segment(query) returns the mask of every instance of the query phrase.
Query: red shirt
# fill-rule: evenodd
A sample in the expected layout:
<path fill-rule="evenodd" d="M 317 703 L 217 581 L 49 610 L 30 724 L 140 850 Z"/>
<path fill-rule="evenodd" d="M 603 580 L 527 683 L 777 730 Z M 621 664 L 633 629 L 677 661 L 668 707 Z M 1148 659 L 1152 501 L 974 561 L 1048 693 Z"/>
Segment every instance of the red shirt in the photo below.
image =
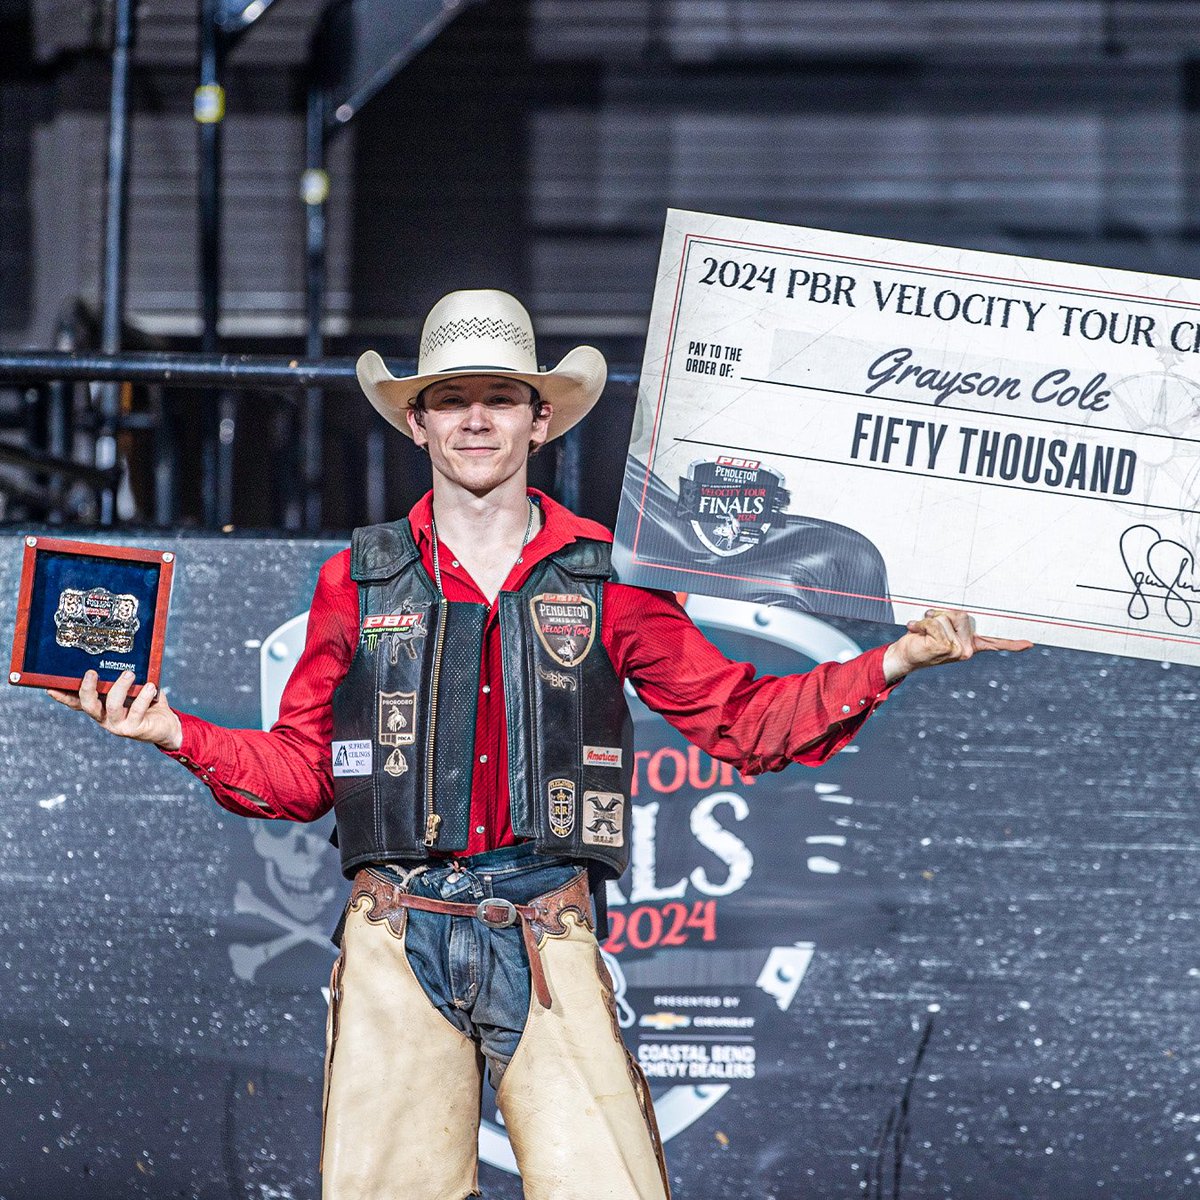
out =
<path fill-rule="evenodd" d="M 884 683 L 882 646 L 845 663 L 823 663 L 804 675 L 756 677 L 753 665 L 729 661 L 700 633 L 672 594 L 611 583 L 604 585 L 601 639 L 620 680 L 630 679 L 641 699 L 705 751 L 751 776 L 795 762 L 818 766 L 847 744 L 891 689 Z M 309 821 L 333 807 L 331 696 L 351 663 L 360 634 L 357 586 L 349 576 L 349 549 L 332 556 L 321 568 L 310 611 L 305 648 L 283 692 L 278 720 L 270 731 L 227 729 L 182 712 L 183 743 L 173 756 L 207 784 L 220 806 L 241 815 Z M 507 781 L 507 747 L 498 610 L 495 602 L 488 607 L 482 654 L 468 855 L 513 843 Z M 608 529 L 575 515 L 540 492 L 530 490 L 545 519 L 542 527 L 510 571 L 503 590 L 519 589 L 539 561 L 580 537 L 612 541 Z M 446 599 L 487 604 L 486 598 L 442 539 L 439 556 Z M 409 519 L 426 569 L 432 577 L 431 492 L 413 507 Z"/>

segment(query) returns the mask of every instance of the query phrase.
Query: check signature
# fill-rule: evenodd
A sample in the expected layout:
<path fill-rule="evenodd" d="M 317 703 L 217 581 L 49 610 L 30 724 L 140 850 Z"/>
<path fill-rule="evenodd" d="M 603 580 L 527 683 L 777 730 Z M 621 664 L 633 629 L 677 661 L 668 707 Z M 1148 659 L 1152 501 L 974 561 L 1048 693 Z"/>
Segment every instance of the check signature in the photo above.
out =
<path fill-rule="evenodd" d="M 1193 575 L 1197 565 L 1193 550 L 1179 542 L 1164 537 L 1150 525 L 1140 524 L 1128 528 L 1122 533 L 1119 544 L 1122 561 L 1134 589 L 1127 607 L 1127 615 L 1134 621 L 1144 621 L 1151 615 L 1152 607 L 1160 605 L 1164 615 L 1177 627 L 1189 627 L 1193 620 L 1193 604 L 1200 602 L 1200 585 L 1195 582 Z"/>

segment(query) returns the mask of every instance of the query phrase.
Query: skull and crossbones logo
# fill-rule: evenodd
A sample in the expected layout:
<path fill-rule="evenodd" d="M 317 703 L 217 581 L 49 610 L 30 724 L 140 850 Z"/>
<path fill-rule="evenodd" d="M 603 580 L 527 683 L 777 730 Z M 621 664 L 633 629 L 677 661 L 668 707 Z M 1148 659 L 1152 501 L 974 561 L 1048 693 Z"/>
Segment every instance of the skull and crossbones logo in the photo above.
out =
<path fill-rule="evenodd" d="M 323 838 L 292 822 L 264 822 L 256 823 L 253 836 L 254 848 L 264 861 L 267 888 L 279 906 L 258 895 L 245 879 L 238 882 L 233 900 L 235 913 L 259 917 L 283 931 L 258 943 L 235 943 L 228 948 L 234 975 L 251 983 L 261 967 L 296 946 L 306 942 L 330 949 L 326 922 L 319 917 L 336 893 L 336 887 L 316 889 L 318 875 L 329 849 Z"/>

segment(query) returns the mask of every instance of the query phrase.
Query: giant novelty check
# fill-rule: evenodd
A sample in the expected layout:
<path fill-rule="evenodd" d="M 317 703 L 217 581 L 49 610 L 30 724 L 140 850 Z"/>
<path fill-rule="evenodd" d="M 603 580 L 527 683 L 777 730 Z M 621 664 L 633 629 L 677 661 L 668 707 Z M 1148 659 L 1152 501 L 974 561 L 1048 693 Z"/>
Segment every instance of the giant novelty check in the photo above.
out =
<path fill-rule="evenodd" d="M 676 211 L 669 212 L 617 528 L 614 561 L 622 582 L 748 599 L 822 613 L 904 621 L 933 605 L 970 608 L 983 632 L 1090 650 L 1200 663 L 1200 282 Z"/>

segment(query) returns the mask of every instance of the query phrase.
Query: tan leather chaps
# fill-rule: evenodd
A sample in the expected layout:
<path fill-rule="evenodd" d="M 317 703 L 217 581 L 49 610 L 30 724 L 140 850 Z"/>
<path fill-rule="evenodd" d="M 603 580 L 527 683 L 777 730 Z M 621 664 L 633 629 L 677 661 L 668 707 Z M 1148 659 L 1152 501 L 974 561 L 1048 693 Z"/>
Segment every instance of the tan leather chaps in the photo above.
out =
<path fill-rule="evenodd" d="M 322 1156 L 323 1200 L 459 1200 L 478 1195 L 477 1154 L 483 1062 L 476 1043 L 449 1023 L 430 1003 L 410 967 L 405 952 L 406 909 L 390 902 L 389 885 L 364 871 L 357 877 L 332 978 L 327 1038 Z M 621 1040 L 609 978 L 588 920 L 586 890 L 580 879 L 574 903 L 555 904 L 532 927 L 551 1005 L 544 1008 L 534 989 L 524 1032 L 496 1096 L 520 1171 L 526 1200 L 669 1200 L 669 1186 L 646 1079 Z"/>

